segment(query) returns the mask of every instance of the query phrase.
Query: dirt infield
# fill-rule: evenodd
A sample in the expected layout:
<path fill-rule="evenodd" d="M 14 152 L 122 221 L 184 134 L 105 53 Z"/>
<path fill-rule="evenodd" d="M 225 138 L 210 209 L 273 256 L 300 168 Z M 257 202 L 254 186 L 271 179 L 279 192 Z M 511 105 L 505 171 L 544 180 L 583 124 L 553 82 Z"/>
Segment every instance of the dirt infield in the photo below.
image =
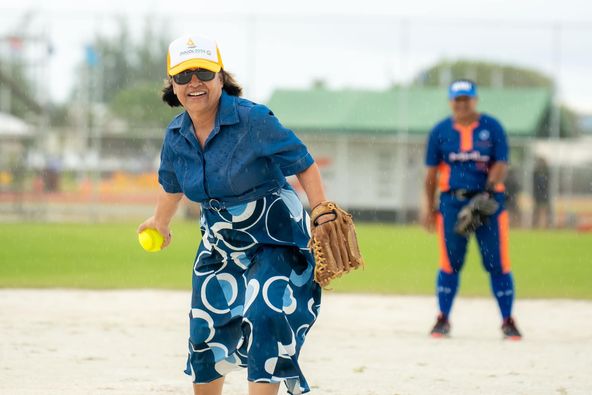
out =
<path fill-rule="evenodd" d="M 453 318 L 453 338 L 435 341 L 426 335 L 434 317 L 435 305 L 433 298 L 325 294 L 320 319 L 309 335 L 301 358 L 304 371 L 316 394 L 363 395 L 428 394 L 592 394 L 592 302 L 559 300 L 522 300 L 517 303 L 516 316 L 526 338 L 521 342 L 501 341 L 497 308 L 490 299 L 458 299 Z M 190 293 L 155 291 L 0 290 L 0 394 L 105 394 L 122 395 L 149 394 L 192 394 L 189 379 L 183 372 L 186 350 L 186 320 Z M 225 394 L 246 394 L 245 373 L 237 372 L 229 375 Z"/>

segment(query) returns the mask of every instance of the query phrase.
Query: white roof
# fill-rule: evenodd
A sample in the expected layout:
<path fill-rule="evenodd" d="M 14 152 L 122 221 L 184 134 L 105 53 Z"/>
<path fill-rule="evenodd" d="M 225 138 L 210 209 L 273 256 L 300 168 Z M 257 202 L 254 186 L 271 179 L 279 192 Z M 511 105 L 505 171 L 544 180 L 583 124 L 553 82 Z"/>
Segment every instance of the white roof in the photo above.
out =
<path fill-rule="evenodd" d="M 540 140 L 535 143 L 534 151 L 537 156 L 541 156 L 545 158 L 549 164 L 553 165 L 570 166 L 587 166 L 592 165 L 592 137 L 581 137 L 574 139 L 565 139 L 558 142 L 547 140 Z"/>
<path fill-rule="evenodd" d="M 0 138 L 5 137 L 26 137 L 30 136 L 33 132 L 32 126 L 27 123 L 23 120 L 11 114 L 5 113 L 0 112 Z"/>

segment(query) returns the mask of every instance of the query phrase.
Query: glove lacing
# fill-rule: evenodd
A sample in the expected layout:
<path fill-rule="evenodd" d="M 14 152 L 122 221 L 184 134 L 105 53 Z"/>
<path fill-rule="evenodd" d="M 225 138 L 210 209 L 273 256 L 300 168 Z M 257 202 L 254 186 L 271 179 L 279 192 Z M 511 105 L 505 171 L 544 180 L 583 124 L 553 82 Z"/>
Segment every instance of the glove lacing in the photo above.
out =
<path fill-rule="evenodd" d="M 315 280 L 323 287 L 328 279 L 324 279 L 323 276 L 326 271 L 327 267 L 326 260 L 325 256 L 321 247 L 321 243 L 313 237 L 312 242 L 312 247 L 315 260 Z"/>

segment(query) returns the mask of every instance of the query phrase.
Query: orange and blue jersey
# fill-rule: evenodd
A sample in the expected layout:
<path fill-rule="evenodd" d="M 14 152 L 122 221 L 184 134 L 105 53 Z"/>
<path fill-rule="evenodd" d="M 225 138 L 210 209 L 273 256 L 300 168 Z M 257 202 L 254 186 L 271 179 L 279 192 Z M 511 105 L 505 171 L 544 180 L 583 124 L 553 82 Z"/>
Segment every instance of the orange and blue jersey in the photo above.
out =
<path fill-rule="evenodd" d="M 481 114 L 478 121 L 466 126 L 455 123 L 452 118 L 446 118 L 435 126 L 429 136 L 426 153 L 426 165 L 432 167 L 438 167 L 439 181 L 439 188 L 441 192 L 453 190 L 481 191 L 485 189 L 490 167 L 496 162 L 508 162 L 508 147 L 506 135 L 502 126 L 495 118 L 485 114 Z M 503 186 L 497 186 L 499 192 Z"/>

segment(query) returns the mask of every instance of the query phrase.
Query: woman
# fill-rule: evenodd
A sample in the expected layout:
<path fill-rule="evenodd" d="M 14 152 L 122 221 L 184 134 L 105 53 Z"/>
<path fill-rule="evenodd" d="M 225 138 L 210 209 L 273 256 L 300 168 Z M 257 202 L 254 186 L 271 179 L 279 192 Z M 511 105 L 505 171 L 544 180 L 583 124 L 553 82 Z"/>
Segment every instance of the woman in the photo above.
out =
<path fill-rule="evenodd" d="M 163 100 L 171 106 L 182 106 L 185 111 L 173 119 L 167 129 L 162 148 L 159 179 L 162 189 L 159 193 L 155 214 L 139 226 L 138 232 L 151 227 L 165 235 L 164 248 L 171 243 L 170 222 L 183 195 L 202 204 L 201 227 L 203 236 L 194 263 L 190 320 L 189 352 L 186 373 L 193 376 L 195 394 L 221 394 L 225 375 L 238 366 L 248 368 L 249 394 L 277 394 L 280 382 L 284 381 L 291 395 L 308 392 L 309 388 L 297 361 L 306 335 L 317 318 L 322 290 L 313 280 L 314 260 L 307 246 L 310 232 L 307 213 L 285 177 L 296 174 L 313 208 L 326 199 L 318 167 L 304 145 L 293 132 L 283 127 L 267 107 L 239 98 L 242 89 L 225 70 L 216 43 L 202 36 L 184 36 L 170 43 L 167 62 L 169 80 L 163 91 Z"/>

